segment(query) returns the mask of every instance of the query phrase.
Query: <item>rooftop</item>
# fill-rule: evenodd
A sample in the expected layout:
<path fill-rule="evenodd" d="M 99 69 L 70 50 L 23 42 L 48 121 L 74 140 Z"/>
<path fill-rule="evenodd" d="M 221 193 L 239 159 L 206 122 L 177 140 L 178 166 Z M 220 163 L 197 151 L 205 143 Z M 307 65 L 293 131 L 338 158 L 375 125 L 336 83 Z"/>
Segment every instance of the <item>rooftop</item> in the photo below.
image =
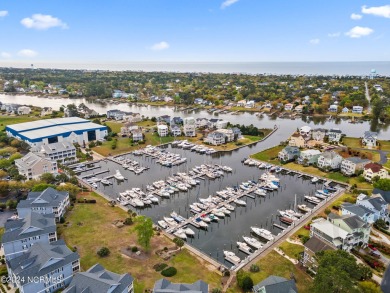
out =
<path fill-rule="evenodd" d="M 68 192 L 64 191 L 58 191 L 50 187 L 45 190 L 41 192 L 29 192 L 26 200 L 21 200 L 18 204 L 17 208 L 30 208 L 36 206 L 57 206 L 68 197 Z"/>
<path fill-rule="evenodd" d="M 306 247 L 310 250 L 315 253 L 322 251 L 329 250 L 335 250 L 336 248 L 325 242 L 319 238 L 315 236 L 311 237 L 304 245 Z"/>
<path fill-rule="evenodd" d="M 319 220 L 321 221 L 312 222 L 311 226 L 323 233 L 327 235 L 333 239 L 340 237 L 340 238 L 345 239 L 348 234 L 348 232 L 344 230 L 330 222 L 324 219 Z"/>
<path fill-rule="evenodd" d="M 259 290 L 264 287 L 266 293 L 297 293 L 298 291 L 295 283 L 294 280 L 288 280 L 288 279 L 277 276 L 271 275 L 271 276 L 254 286 L 253 290 L 255 291 L 253 292 L 264 292 Z"/>
<path fill-rule="evenodd" d="M 172 283 L 168 280 L 164 279 L 161 279 L 156 282 L 154 287 L 153 290 L 154 293 L 177 293 L 181 292 L 194 293 L 208 293 L 208 284 L 200 280 L 196 281 L 195 283 L 189 284 L 176 283 Z"/>

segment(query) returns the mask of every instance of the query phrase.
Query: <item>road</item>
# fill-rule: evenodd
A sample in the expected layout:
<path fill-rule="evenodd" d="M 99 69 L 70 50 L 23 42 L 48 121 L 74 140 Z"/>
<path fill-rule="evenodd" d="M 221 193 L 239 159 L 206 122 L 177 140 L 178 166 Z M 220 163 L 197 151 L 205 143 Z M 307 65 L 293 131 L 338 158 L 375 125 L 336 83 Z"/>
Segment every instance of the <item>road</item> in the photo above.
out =
<path fill-rule="evenodd" d="M 366 81 L 365 84 L 365 93 L 366 99 L 367 99 L 369 104 L 368 105 L 367 114 L 370 114 L 371 112 L 371 100 L 368 87 L 368 83 Z"/>

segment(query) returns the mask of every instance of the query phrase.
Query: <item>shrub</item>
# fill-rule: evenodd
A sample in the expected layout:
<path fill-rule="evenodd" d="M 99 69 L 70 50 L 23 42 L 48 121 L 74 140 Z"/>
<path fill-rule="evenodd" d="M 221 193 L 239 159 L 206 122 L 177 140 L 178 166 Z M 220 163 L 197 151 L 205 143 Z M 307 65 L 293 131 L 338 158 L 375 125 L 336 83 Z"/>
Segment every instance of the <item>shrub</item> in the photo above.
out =
<path fill-rule="evenodd" d="M 110 250 L 106 247 L 102 247 L 97 253 L 100 257 L 105 257 L 109 255 L 110 254 Z"/>
<path fill-rule="evenodd" d="M 128 217 L 128 219 L 127 217 L 123 223 L 125 224 L 123 225 L 132 225 L 133 223 L 133 222 L 132 218 Z"/>
<path fill-rule="evenodd" d="M 214 288 L 212 291 L 212 293 L 222 293 L 222 290 L 219 288 Z"/>
<path fill-rule="evenodd" d="M 60 223 L 63 224 L 65 223 L 65 218 L 63 217 L 60 218 Z"/>
<path fill-rule="evenodd" d="M 155 265 L 152 267 L 156 270 L 155 271 L 159 272 L 157 271 L 161 271 L 168 267 L 168 265 L 164 263 L 160 263 Z"/>
<path fill-rule="evenodd" d="M 253 263 L 250 267 L 250 272 L 259 272 L 260 271 L 260 267 L 258 265 L 254 264 Z"/>
<path fill-rule="evenodd" d="M 163 275 L 165 277 L 171 277 L 175 275 L 176 275 L 177 271 L 177 269 L 173 267 L 169 267 L 161 271 L 161 275 Z"/>
<path fill-rule="evenodd" d="M 133 246 L 131 249 L 131 251 L 135 253 L 136 252 L 138 251 L 138 247 L 137 246 Z"/>

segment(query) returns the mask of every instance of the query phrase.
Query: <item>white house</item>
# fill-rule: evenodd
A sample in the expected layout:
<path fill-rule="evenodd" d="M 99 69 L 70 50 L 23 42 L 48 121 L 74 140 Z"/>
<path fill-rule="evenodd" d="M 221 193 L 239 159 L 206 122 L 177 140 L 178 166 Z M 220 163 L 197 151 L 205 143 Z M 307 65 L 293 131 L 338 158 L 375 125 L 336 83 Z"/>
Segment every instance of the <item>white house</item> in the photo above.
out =
<path fill-rule="evenodd" d="M 196 127 L 199 128 L 207 126 L 209 121 L 207 118 L 197 118 L 196 121 Z"/>
<path fill-rule="evenodd" d="M 371 162 L 367 159 L 362 159 L 358 157 L 348 157 L 350 158 L 343 159 L 343 160 L 340 167 L 340 171 L 345 175 L 350 176 L 355 175 L 358 171 L 363 170 L 365 165 Z"/>
<path fill-rule="evenodd" d="M 205 142 L 216 146 L 221 145 L 226 143 L 225 136 L 224 134 L 219 132 L 220 131 L 216 131 L 209 133 L 207 137 L 205 138 Z"/>
<path fill-rule="evenodd" d="M 294 106 L 293 104 L 289 103 L 285 105 L 284 108 L 285 111 L 292 111 Z"/>
<path fill-rule="evenodd" d="M 337 128 L 333 128 L 328 131 L 328 141 L 331 142 L 339 142 L 341 140 L 342 136 L 342 132 L 341 130 Z"/>
<path fill-rule="evenodd" d="M 342 113 L 349 113 L 349 109 L 346 107 L 345 106 L 342 110 Z"/>
<path fill-rule="evenodd" d="M 314 129 L 312 132 L 312 139 L 316 141 L 323 142 L 327 132 L 327 130 L 325 129 L 317 128 L 319 129 Z"/>
<path fill-rule="evenodd" d="M 143 141 L 144 137 L 143 139 L 143 134 L 141 129 L 135 129 L 131 131 L 132 134 L 132 138 L 133 142 L 142 141 Z"/>
<path fill-rule="evenodd" d="M 177 125 L 171 125 L 171 132 L 172 136 L 181 136 L 181 130 L 179 126 Z"/>
<path fill-rule="evenodd" d="M 254 108 L 255 106 L 255 101 L 254 100 L 250 100 L 249 102 L 248 100 L 245 107 L 248 108 Z"/>
<path fill-rule="evenodd" d="M 42 117 L 47 115 L 51 115 L 53 112 L 52 108 L 50 107 L 43 107 L 41 111 L 41 112 L 40 116 Z"/>
<path fill-rule="evenodd" d="M 334 104 L 332 106 L 331 104 L 328 110 L 330 112 L 336 113 L 338 110 L 338 106 Z"/>
<path fill-rule="evenodd" d="M 387 178 L 388 177 L 388 173 L 385 168 L 381 165 L 377 163 L 369 163 L 364 166 L 363 176 L 367 181 L 371 182 L 374 177 L 378 177 L 381 179 Z"/>
<path fill-rule="evenodd" d="M 237 102 L 237 106 L 240 107 L 245 107 L 246 105 L 246 100 L 241 100 Z"/>
<path fill-rule="evenodd" d="M 375 148 L 377 144 L 377 140 L 378 134 L 377 132 L 365 131 L 362 140 L 362 144 L 369 148 Z"/>
<path fill-rule="evenodd" d="M 311 137 L 312 129 L 312 128 L 308 126 L 304 126 L 300 128 L 299 131 L 300 135 L 306 138 L 309 137 L 309 138 Z"/>
<path fill-rule="evenodd" d="M 352 113 L 361 114 L 363 113 L 363 107 L 361 106 L 353 106 L 352 111 Z"/>
<path fill-rule="evenodd" d="M 159 136 L 164 137 L 168 135 L 168 126 L 163 124 L 161 124 L 157 126 L 157 131 L 159 135 Z"/>
<path fill-rule="evenodd" d="M 317 163 L 318 159 L 318 158 L 321 154 L 321 151 L 313 149 L 309 150 L 301 151 L 298 159 L 298 163 L 301 164 L 309 164 Z"/>
<path fill-rule="evenodd" d="M 17 111 L 18 115 L 27 115 L 31 113 L 31 108 L 26 106 L 20 106 Z"/>
<path fill-rule="evenodd" d="M 303 105 L 299 105 L 295 107 L 294 111 L 298 113 L 302 113 L 304 105 L 303 107 Z"/>
<path fill-rule="evenodd" d="M 341 163 L 343 159 L 340 155 L 333 151 L 327 151 L 323 153 L 318 157 L 317 166 L 322 169 L 330 169 L 332 170 L 339 169 L 341 165 Z"/>

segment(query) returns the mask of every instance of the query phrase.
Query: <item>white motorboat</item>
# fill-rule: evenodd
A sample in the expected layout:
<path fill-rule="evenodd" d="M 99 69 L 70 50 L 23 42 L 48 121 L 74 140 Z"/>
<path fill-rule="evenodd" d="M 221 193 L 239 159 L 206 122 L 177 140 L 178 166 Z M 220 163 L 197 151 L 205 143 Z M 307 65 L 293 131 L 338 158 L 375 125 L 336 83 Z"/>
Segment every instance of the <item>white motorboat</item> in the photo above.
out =
<path fill-rule="evenodd" d="M 116 170 L 116 172 L 114 176 L 114 178 L 120 181 L 123 181 L 124 180 L 124 176 L 121 174 L 119 170 Z"/>
<path fill-rule="evenodd" d="M 246 206 L 246 202 L 242 200 L 238 199 L 235 199 L 234 202 L 235 203 L 242 206 Z"/>
<path fill-rule="evenodd" d="M 225 216 L 225 215 L 222 211 L 215 209 L 211 212 L 213 212 L 213 214 L 220 218 L 224 218 Z"/>
<path fill-rule="evenodd" d="M 249 254 L 253 253 L 253 252 L 252 248 L 247 245 L 247 243 L 243 242 L 237 242 L 237 247 L 238 245 L 239 250 L 247 254 Z"/>
<path fill-rule="evenodd" d="M 152 203 L 159 203 L 159 199 L 155 196 L 151 194 L 150 193 L 147 197 L 147 199 L 151 200 Z"/>
<path fill-rule="evenodd" d="M 228 251 L 223 251 L 224 253 L 225 259 L 230 262 L 234 264 L 237 264 L 241 262 L 241 259 L 237 256 L 236 256 L 234 252 Z"/>
<path fill-rule="evenodd" d="M 262 196 L 266 196 L 266 190 L 260 188 L 256 190 L 253 192 L 257 195 Z"/>
<path fill-rule="evenodd" d="M 251 246 L 257 249 L 259 249 L 263 247 L 263 244 L 261 242 L 254 238 L 250 237 L 248 237 L 244 236 L 243 238 L 246 243 Z"/>
<path fill-rule="evenodd" d="M 103 185 L 109 185 L 112 183 L 106 179 L 102 179 L 101 182 Z"/>
<path fill-rule="evenodd" d="M 327 197 L 327 196 L 317 192 L 315 192 L 314 196 L 321 199 L 326 199 Z"/>
<path fill-rule="evenodd" d="M 141 200 L 137 198 L 133 199 L 134 206 L 135 205 L 138 207 L 144 207 L 144 202 Z"/>
<path fill-rule="evenodd" d="M 151 185 L 147 185 L 146 188 L 146 190 L 150 191 L 154 191 L 156 189 Z"/>
<path fill-rule="evenodd" d="M 311 180 L 312 183 L 317 183 L 319 180 L 319 178 L 317 177 L 313 177 Z"/>
<path fill-rule="evenodd" d="M 226 209 L 228 209 L 230 211 L 234 211 L 235 209 L 235 207 L 231 205 L 226 203 L 225 205 Z"/>
<path fill-rule="evenodd" d="M 195 234 L 195 233 L 192 229 L 188 228 L 185 228 L 184 231 L 186 235 L 190 236 L 194 236 Z"/>
<path fill-rule="evenodd" d="M 199 226 L 201 228 L 207 228 L 208 226 L 209 225 L 200 218 L 196 218 L 198 219 L 194 219 L 193 222 Z"/>
<path fill-rule="evenodd" d="M 173 233 L 173 235 L 184 240 L 188 239 L 187 238 L 185 231 L 183 229 L 179 229 Z"/>
<path fill-rule="evenodd" d="M 232 172 L 233 170 L 231 167 L 227 166 L 222 166 L 222 170 L 224 170 L 226 172 Z"/>
<path fill-rule="evenodd" d="M 98 188 L 97 184 L 94 182 L 95 183 L 91 183 L 91 186 L 96 189 L 97 188 Z"/>
<path fill-rule="evenodd" d="M 163 220 L 159 220 L 161 221 L 158 221 L 159 226 L 164 229 L 168 228 L 168 224 Z"/>
<path fill-rule="evenodd" d="M 304 196 L 305 200 L 311 203 L 316 204 L 318 204 L 322 201 L 318 198 L 313 196 Z"/>
<path fill-rule="evenodd" d="M 169 198 L 170 197 L 170 193 L 169 193 L 165 191 L 161 190 L 158 194 L 159 195 L 162 197 Z"/>
<path fill-rule="evenodd" d="M 298 218 L 294 216 L 290 213 L 286 211 L 279 211 L 279 214 L 283 217 L 289 218 L 290 219 L 294 221 L 298 220 Z"/>
<path fill-rule="evenodd" d="M 250 227 L 251 231 L 253 232 L 260 237 L 261 237 L 269 241 L 275 240 L 273 234 L 269 231 L 265 229 L 256 227 Z"/>
<path fill-rule="evenodd" d="M 206 223 L 210 223 L 211 221 L 211 219 L 207 216 L 203 216 L 201 217 L 202 221 L 204 221 Z"/>
<path fill-rule="evenodd" d="M 297 208 L 302 211 L 306 213 L 311 211 L 311 210 L 307 205 L 303 204 L 299 205 L 297 205 Z"/>
<path fill-rule="evenodd" d="M 181 191 L 187 191 L 188 189 L 186 185 L 182 183 L 178 183 L 176 187 Z"/>
<path fill-rule="evenodd" d="M 190 209 L 196 213 L 200 213 L 202 210 L 195 205 L 194 204 L 190 204 L 192 205 L 189 205 Z"/>

